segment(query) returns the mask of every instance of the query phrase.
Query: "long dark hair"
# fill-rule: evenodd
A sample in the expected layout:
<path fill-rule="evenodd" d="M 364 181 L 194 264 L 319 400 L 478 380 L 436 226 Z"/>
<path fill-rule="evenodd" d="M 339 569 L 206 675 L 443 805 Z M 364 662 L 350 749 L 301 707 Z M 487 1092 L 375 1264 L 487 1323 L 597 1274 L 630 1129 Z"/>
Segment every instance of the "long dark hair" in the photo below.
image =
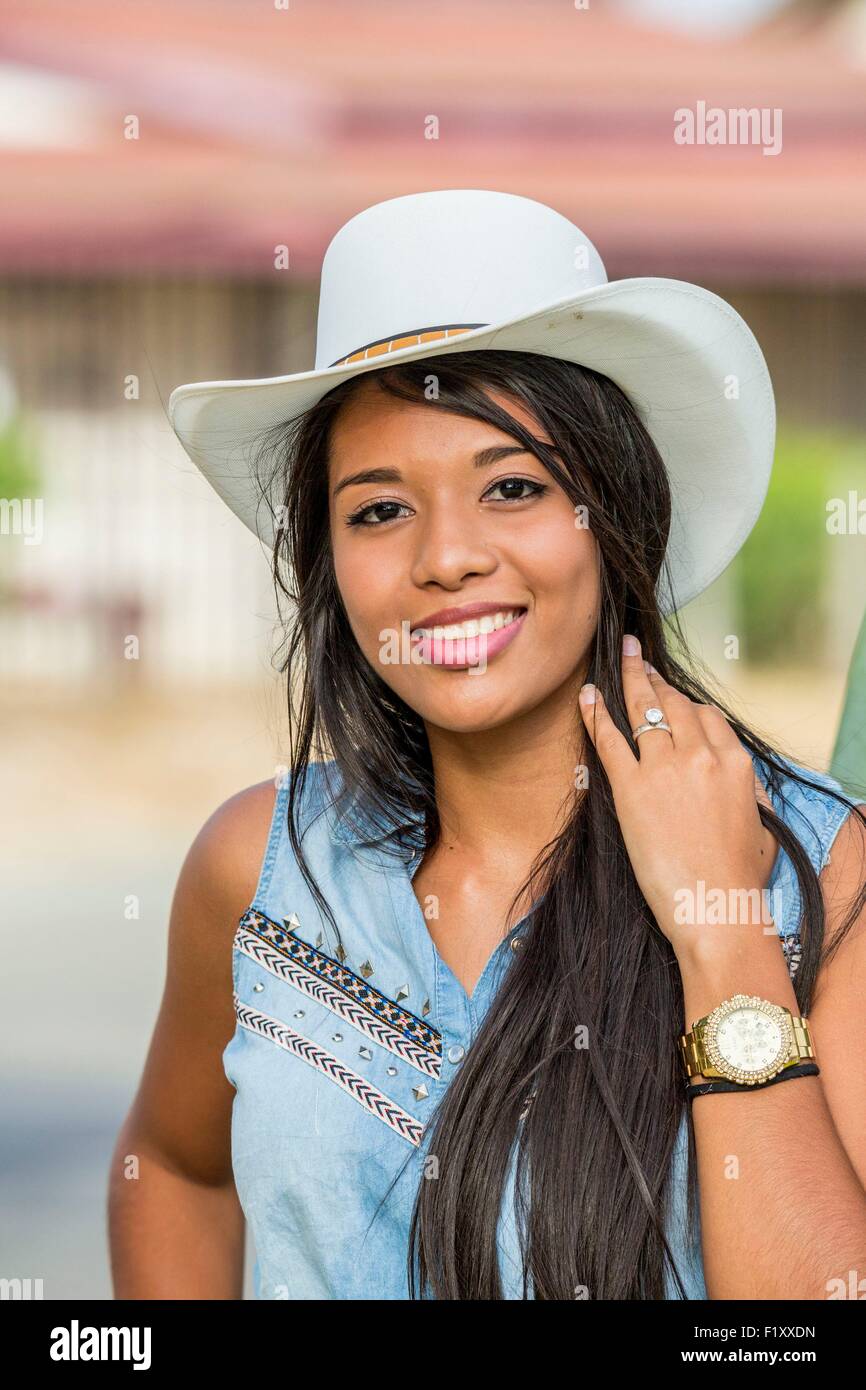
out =
<path fill-rule="evenodd" d="M 633 874 L 604 770 L 587 738 L 584 753 L 588 790 L 575 798 L 570 822 L 538 859 L 526 887 L 533 889 L 528 930 L 477 1036 L 433 1117 L 429 1151 L 438 1157 L 438 1181 L 421 1181 L 412 1218 L 408 1267 L 411 1296 L 488 1300 L 502 1297 L 497 1254 L 497 1222 L 513 1158 L 526 1297 L 573 1300 L 584 1289 L 592 1299 L 662 1299 L 667 1261 L 681 1298 L 686 1294 L 664 1234 L 673 1149 L 686 1104 L 674 1039 L 684 1026 L 682 981 L 673 949 L 654 921 Z M 305 414 L 266 430 L 256 451 L 257 474 L 277 520 L 272 569 L 286 628 L 281 666 L 287 678 L 291 770 L 288 829 L 304 877 L 339 938 L 339 928 L 304 856 L 297 820 L 310 760 L 334 760 L 346 813 L 360 803 L 379 843 L 403 854 L 408 844 L 430 850 L 440 835 L 432 762 L 423 722 L 366 661 L 351 631 L 335 578 L 329 533 L 328 464 L 330 432 L 339 411 L 363 381 L 412 402 L 490 422 L 533 451 L 575 505 L 586 505 L 600 553 L 600 615 L 586 679 L 599 684 L 618 727 L 631 738 L 621 681 L 621 637 L 631 631 L 662 676 L 690 699 L 719 706 L 745 745 L 762 760 L 765 785 L 778 797 L 785 777 L 822 788 L 792 770 L 726 706 L 709 670 L 689 652 L 678 618 L 660 613 L 656 588 L 663 580 L 672 501 L 664 462 L 626 393 L 605 376 L 569 362 L 510 351 L 457 352 L 380 368 L 342 382 Z M 801 1012 L 807 1012 L 823 953 L 825 918 L 819 879 L 797 836 L 774 812 L 759 804 L 760 817 L 793 861 L 803 904 L 803 953 L 794 984 Z M 491 387 L 523 403 L 556 444 L 556 454 L 489 397 Z M 696 1208 L 695 1135 L 688 1119 L 688 1219 L 693 1222 Z M 576 1026 L 587 1025 L 590 1047 L 575 1047 Z M 866 899 L 866 884 L 843 929 L 848 930 Z"/>

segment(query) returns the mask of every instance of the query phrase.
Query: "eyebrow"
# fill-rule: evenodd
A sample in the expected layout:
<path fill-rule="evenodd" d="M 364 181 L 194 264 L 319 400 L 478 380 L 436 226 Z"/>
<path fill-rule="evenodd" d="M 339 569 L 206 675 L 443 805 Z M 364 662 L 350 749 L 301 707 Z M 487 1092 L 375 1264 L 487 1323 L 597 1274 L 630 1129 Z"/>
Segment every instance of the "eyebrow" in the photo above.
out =
<path fill-rule="evenodd" d="M 335 486 L 333 496 L 352 485 L 376 483 L 399 483 L 402 479 L 402 475 L 398 469 L 391 467 L 377 467 L 348 475 Z M 491 446 L 477 452 L 472 459 L 473 468 L 479 469 L 491 466 L 507 457 L 524 454 L 531 454 L 531 451 L 522 446 Z"/>

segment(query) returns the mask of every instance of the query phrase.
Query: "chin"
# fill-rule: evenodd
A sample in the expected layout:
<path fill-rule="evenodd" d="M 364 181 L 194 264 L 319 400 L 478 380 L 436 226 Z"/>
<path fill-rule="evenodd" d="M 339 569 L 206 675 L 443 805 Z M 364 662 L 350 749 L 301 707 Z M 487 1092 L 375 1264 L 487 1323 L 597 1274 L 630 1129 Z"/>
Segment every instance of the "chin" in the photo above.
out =
<path fill-rule="evenodd" d="M 508 689 L 482 688 L 486 677 L 455 673 L 448 678 L 455 683 L 454 691 L 425 699 L 418 697 L 418 692 L 409 692 L 402 697 L 426 723 L 448 732 L 469 734 L 486 732 L 498 728 L 527 713 L 544 701 L 547 691 L 517 693 L 512 686 Z M 467 689 L 476 684 L 478 689 Z"/>

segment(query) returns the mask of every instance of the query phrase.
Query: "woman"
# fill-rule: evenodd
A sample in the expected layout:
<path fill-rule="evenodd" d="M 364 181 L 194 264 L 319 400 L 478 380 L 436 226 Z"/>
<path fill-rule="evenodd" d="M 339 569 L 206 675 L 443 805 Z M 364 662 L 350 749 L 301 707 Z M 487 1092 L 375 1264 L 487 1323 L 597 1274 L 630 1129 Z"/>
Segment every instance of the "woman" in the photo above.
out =
<path fill-rule="evenodd" d="M 206 823 L 185 860 L 173 904 L 166 992 L 140 1088 L 116 1149 L 110 1205 L 116 1296 L 240 1298 L 245 1214 L 256 1246 L 255 1292 L 260 1298 L 829 1298 L 866 1257 L 865 1050 L 859 1018 L 866 973 L 865 804 L 832 779 L 785 758 L 708 691 L 668 603 L 705 587 L 744 540 L 763 498 L 760 412 L 748 432 L 719 410 L 710 445 L 696 445 L 720 335 L 699 317 L 711 309 L 754 351 L 732 309 L 692 286 L 680 339 L 642 280 L 607 286 L 593 247 L 588 281 L 566 295 L 535 284 L 514 313 L 437 312 L 424 230 L 455 192 L 393 200 L 354 220 L 356 284 L 378 307 L 383 293 L 397 306 L 391 334 L 350 329 L 343 358 L 329 339 L 347 227 L 327 252 L 318 331 L 325 369 L 271 382 L 187 387 L 216 406 L 180 437 L 231 506 L 253 526 L 252 485 L 274 518 L 273 568 L 279 594 L 291 600 L 285 657 L 291 733 L 290 773 L 232 796 Z M 437 237 L 460 236 L 466 292 L 525 213 L 556 241 L 564 218 L 504 195 L 456 191 L 466 218 L 436 222 Z M 652 396 L 648 407 L 590 362 L 614 334 Z M 258 445 L 244 476 L 217 454 L 252 401 Z M 575 322 L 609 310 L 614 288 L 627 317 L 571 348 Z M 675 369 L 661 376 L 649 323 L 661 324 Z M 429 305 L 405 309 L 423 261 Z M 275 384 L 313 400 L 290 418 Z M 543 322 L 554 324 L 552 348 L 523 345 Z M 123 1180 L 128 1154 L 138 1155 L 141 1183 Z M 747 457 L 745 480 L 717 465 Z M 406 351 L 405 324 L 429 326 Z M 670 305 L 677 281 L 650 285 Z M 672 536 L 701 538 L 675 554 Z"/>

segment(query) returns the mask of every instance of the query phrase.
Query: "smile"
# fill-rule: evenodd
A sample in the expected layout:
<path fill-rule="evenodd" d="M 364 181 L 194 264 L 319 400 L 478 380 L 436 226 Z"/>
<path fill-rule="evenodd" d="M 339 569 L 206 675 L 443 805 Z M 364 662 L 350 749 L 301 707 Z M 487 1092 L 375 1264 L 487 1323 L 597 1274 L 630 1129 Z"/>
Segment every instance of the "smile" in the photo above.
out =
<path fill-rule="evenodd" d="M 459 622 L 418 627 L 412 630 L 411 636 L 422 662 L 449 667 L 474 666 L 487 661 L 506 648 L 517 635 L 526 616 L 526 608 L 503 608 L 478 615 Z"/>

